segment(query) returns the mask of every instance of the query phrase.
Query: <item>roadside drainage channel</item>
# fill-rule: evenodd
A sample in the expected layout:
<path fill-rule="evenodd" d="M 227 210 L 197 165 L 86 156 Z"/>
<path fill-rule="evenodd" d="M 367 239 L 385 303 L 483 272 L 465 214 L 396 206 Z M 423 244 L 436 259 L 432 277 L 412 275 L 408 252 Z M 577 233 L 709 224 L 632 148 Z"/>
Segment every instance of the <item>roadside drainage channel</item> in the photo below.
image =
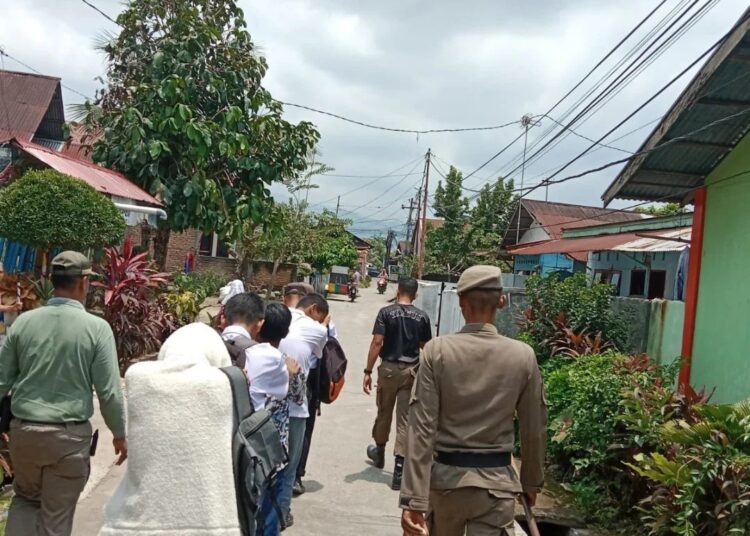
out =
<path fill-rule="evenodd" d="M 537 526 L 539 530 L 540 536 L 602 536 L 598 533 L 587 528 L 572 527 L 551 522 L 545 521 L 538 521 Z M 529 535 L 531 534 L 525 519 L 519 519 L 517 522 L 519 526 L 523 529 L 525 534 Z"/>

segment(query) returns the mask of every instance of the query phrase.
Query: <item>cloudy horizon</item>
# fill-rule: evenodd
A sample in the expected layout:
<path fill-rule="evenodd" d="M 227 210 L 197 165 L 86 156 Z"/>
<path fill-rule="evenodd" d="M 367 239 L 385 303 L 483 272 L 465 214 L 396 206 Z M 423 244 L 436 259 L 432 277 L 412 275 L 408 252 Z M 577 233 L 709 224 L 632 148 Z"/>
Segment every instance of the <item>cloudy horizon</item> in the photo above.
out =
<path fill-rule="evenodd" d="M 583 0 L 522 2 L 481 0 L 460 4 L 441 1 L 387 0 L 379 3 L 326 0 L 240 0 L 253 40 L 267 58 L 270 68 L 264 83 L 277 100 L 313 107 L 370 124 L 412 130 L 483 127 L 517 121 L 525 114 L 537 115 L 546 112 L 658 3 L 654 0 L 635 0 L 627 2 Z M 417 191 L 427 148 L 434 152 L 436 168 L 446 171 L 450 164 L 468 174 L 523 132 L 519 124 L 491 131 L 427 134 L 399 133 L 366 128 L 302 109 L 286 107 L 287 119 L 313 121 L 321 132 L 320 159 L 336 170 L 315 180 L 321 187 L 308 192 L 312 207 L 335 209 L 340 194 L 340 213 L 354 220 L 353 230 L 363 235 L 384 234 L 389 227 L 402 232 L 408 211 L 400 209 Z M 103 58 L 94 48 L 95 39 L 104 32 L 117 32 L 117 27 L 80 0 L 15 0 L 4 7 L 4 16 L 0 22 L 0 45 L 11 56 L 48 75 L 62 78 L 66 108 L 83 100 L 76 92 L 93 96 L 105 71 Z M 748 6 L 740 0 L 705 0 L 696 7 L 710 3 L 710 11 L 626 87 L 587 120 L 573 127 L 579 135 L 595 139 L 604 134 L 726 33 Z M 606 139 L 617 149 L 600 148 L 575 163 L 562 174 L 575 173 L 624 156 L 623 151 L 635 151 L 690 80 L 695 69 Z M 621 168 L 615 167 L 548 189 L 549 200 L 601 206 L 600 196 Z M 591 143 L 572 134 L 525 169 L 525 185 L 536 184 L 552 170 L 573 158 Z M 689 3 L 685 0 L 668 0 L 619 52 L 550 115 L 557 119 L 671 10 Z M 473 189 L 516 168 L 524 144 L 520 138 L 509 150 L 465 182 Z M 529 147 L 555 123 L 543 117 L 529 132 Z M 100 9 L 114 18 L 123 6 L 118 0 L 91 0 Z M 2 66 L 8 70 L 30 71 L 6 57 Z M 430 189 L 433 193 L 440 174 L 432 172 Z M 543 188 L 529 197 L 545 199 Z M 285 197 L 281 188 L 273 188 L 277 198 Z M 633 204 L 621 201 L 612 205 L 620 208 Z M 512 176 L 520 184 L 520 171 Z"/>

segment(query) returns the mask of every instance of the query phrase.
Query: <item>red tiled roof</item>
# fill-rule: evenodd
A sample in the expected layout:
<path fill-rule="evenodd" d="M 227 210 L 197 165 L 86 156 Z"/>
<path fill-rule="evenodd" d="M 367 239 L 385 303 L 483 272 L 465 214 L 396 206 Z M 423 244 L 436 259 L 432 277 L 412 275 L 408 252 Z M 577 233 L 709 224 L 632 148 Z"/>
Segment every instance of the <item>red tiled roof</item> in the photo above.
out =
<path fill-rule="evenodd" d="M 60 79 L 41 75 L 0 70 L 0 140 L 7 140 L 13 138 L 30 141 L 39 127 L 49 107 L 53 97 L 60 83 Z"/>
<path fill-rule="evenodd" d="M 23 151 L 51 168 L 85 182 L 103 194 L 134 200 L 153 206 L 164 206 L 157 199 L 133 183 L 120 173 L 84 160 L 56 152 L 31 142 L 15 140 L 15 142 Z"/>
<path fill-rule="evenodd" d="M 640 220 L 645 217 L 639 213 L 579 205 L 524 199 L 523 205 L 537 222 L 543 227 L 553 240 L 562 237 L 563 229 L 587 227 L 604 223 L 614 223 L 628 221 Z"/>

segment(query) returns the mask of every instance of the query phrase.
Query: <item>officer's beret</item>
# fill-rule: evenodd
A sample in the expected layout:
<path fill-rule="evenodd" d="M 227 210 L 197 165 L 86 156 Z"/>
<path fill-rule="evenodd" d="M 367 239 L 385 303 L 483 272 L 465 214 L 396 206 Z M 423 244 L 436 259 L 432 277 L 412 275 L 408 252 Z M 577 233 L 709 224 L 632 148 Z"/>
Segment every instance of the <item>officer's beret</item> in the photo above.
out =
<path fill-rule="evenodd" d="M 499 267 L 484 265 L 476 265 L 464 271 L 459 280 L 457 286 L 457 290 L 458 294 L 462 294 L 471 290 L 502 290 L 502 273 Z"/>
<path fill-rule="evenodd" d="M 290 283 L 285 287 L 284 291 L 284 295 L 291 295 L 298 294 L 296 295 L 306 296 L 307 294 L 315 292 L 314 288 L 312 285 L 305 283 L 300 282 L 296 283 Z"/>

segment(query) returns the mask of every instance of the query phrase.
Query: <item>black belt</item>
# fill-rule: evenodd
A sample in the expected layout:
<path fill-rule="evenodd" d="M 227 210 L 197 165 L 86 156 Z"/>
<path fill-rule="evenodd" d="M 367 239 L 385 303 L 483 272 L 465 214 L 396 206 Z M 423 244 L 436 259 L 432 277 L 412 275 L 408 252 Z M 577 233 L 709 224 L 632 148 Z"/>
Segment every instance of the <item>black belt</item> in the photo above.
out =
<path fill-rule="evenodd" d="M 510 466 L 512 461 L 512 457 L 510 452 L 490 452 L 486 453 L 472 452 L 450 452 L 438 451 L 435 458 L 438 463 L 451 466 L 469 468 L 497 468 Z"/>
<path fill-rule="evenodd" d="M 69 424 L 78 425 L 82 425 L 87 423 L 90 421 L 75 421 L 53 422 L 48 422 L 36 421 L 25 419 L 17 419 L 20 421 L 26 423 L 38 425 L 51 426 L 64 426 Z"/>

